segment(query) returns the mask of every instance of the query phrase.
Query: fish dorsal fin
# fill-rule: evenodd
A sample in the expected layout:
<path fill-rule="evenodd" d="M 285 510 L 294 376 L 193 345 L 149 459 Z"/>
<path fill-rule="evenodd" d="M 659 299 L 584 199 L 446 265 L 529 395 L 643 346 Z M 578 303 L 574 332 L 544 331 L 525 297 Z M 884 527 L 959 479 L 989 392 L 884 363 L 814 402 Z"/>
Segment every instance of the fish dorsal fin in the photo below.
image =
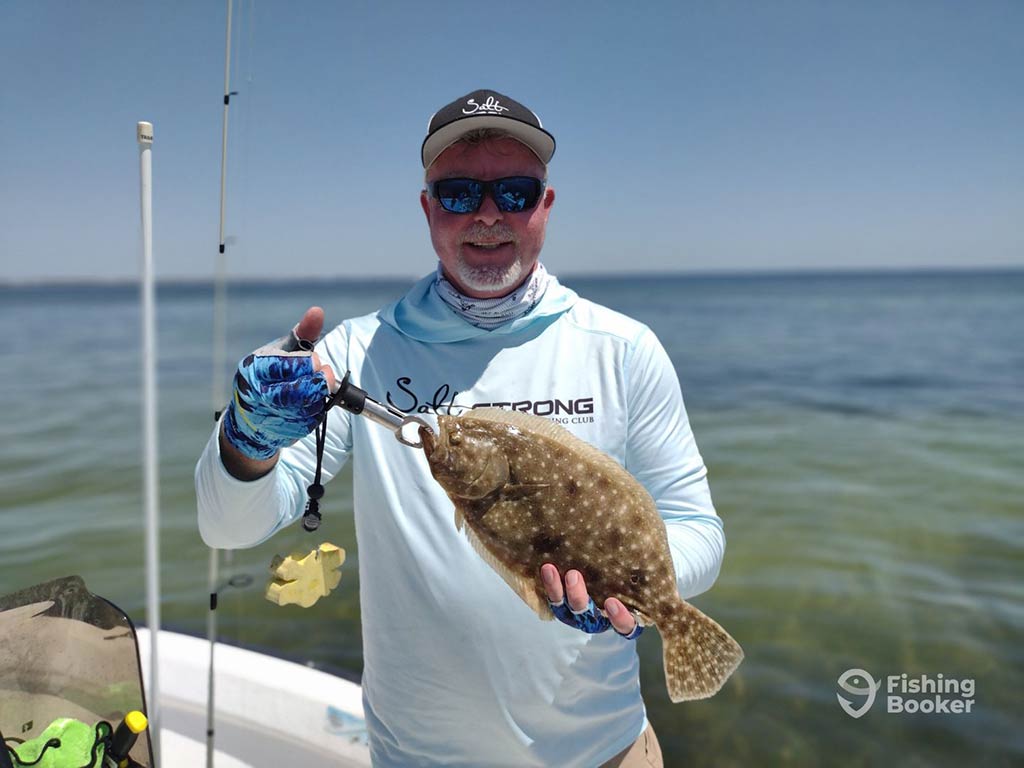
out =
<path fill-rule="evenodd" d="M 503 563 L 498 557 L 491 552 L 469 524 L 461 526 L 465 532 L 472 547 L 478 554 L 542 620 L 551 620 L 553 616 L 546 598 L 542 599 L 538 591 L 536 580 L 532 581 L 514 572 Z M 464 513 L 456 506 L 456 520 L 464 519 Z"/>
<path fill-rule="evenodd" d="M 473 419 L 514 426 L 521 431 L 549 439 L 577 453 L 582 459 L 611 474 L 612 477 L 621 477 L 624 473 L 631 481 L 636 482 L 622 466 L 611 457 L 570 432 L 560 425 L 546 418 L 518 411 L 507 410 L 502 408 L 487 407 L 470 410 L 458 419 Z"/>

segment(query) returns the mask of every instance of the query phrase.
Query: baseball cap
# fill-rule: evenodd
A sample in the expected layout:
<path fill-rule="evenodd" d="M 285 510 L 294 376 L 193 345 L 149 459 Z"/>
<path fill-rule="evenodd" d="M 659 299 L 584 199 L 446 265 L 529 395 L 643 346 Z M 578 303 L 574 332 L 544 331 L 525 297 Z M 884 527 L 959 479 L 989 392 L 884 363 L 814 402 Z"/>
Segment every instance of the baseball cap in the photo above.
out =
<path fill-rule="evenodd" d="M 555 151 L 555 139 L 542 125 L 539 117 L 527 107 L 497 91 L 482 89 L 465 95 L 438 110 L 429 120 L 427 134 L 421 148 L 421 158 L 425 170 L 448 147 L 469 131 L 484 128 L 500 129 L 530 148 L 545 165 L 549 162 Z"/>

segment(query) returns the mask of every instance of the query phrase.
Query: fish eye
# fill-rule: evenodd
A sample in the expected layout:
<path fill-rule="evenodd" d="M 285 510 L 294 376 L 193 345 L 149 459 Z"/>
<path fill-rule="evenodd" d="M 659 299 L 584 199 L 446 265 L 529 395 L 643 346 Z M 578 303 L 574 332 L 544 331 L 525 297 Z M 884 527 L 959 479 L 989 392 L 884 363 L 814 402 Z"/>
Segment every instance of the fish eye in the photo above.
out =
<path fill-rule="evenodd" d="M 459 445 L 462 441 L 462 436 L 461 431 L 453 431 L 449 438 L 449 443 L 453 445 Z"/>

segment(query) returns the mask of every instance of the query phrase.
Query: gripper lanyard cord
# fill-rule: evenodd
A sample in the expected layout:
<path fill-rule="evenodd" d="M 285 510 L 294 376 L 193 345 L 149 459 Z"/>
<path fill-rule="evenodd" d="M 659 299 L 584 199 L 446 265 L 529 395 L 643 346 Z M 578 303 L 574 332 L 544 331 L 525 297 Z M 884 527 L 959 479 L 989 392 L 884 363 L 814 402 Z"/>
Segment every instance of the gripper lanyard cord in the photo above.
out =
<path fill-rule="evenodd" d="M 323 455 L 325 450 L 328 414 L 331 408 L 335 406 L 341 397 L 344 388 L 342 387 L 332 395 L 325 399 L 324 407 L 314 431 L 316 442 L 316 463 L 313 483 L 307 487 L 308 500 L 302 521 L 303 528 L 308 532 L 315 532 L 321 525 L 322 515 L 319 510 L 320 502 L 324 495 L 325 490 L 321 482 Z"/>

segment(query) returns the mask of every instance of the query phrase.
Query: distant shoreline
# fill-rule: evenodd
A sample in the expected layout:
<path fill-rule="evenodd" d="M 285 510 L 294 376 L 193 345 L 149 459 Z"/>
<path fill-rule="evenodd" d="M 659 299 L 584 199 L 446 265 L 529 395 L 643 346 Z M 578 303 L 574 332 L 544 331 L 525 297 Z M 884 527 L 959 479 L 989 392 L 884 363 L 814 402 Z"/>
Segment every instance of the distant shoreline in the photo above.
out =
<path fill-rule="evenodd" d="M 979 267 L 862 268 L 745 270 L 650 272 L 630 272 L 558 273 L 559 279 L 566 283 L 576 282 L 657 281 L 668 279 L 717 280 L 801 279 L 842 278 L 893 278 L 922 277 L 1013 276 L 1024 275 L 1024 267 L 997 266 Z M 315 277 L 232 276 L 226 281 L 229 286 L 242 288 L 270 286 L 291 287 L 336 285 L 395 286 L 409 285 L 420 278 L 423 274 L 412 276 L 370 276 L 359 278 L 336 276 Z M 0 278 L 0 290 L 44 288 L 74 288 L 91 289 L 136 288 L 139 284 L 139 277 L 95 278 L 82 276 L 78 277 L 8 279 Z M 157 278 L 158 286 L 167 288 L 200 289 L 213 286 L 213 277 L 171 277 Z"/>

